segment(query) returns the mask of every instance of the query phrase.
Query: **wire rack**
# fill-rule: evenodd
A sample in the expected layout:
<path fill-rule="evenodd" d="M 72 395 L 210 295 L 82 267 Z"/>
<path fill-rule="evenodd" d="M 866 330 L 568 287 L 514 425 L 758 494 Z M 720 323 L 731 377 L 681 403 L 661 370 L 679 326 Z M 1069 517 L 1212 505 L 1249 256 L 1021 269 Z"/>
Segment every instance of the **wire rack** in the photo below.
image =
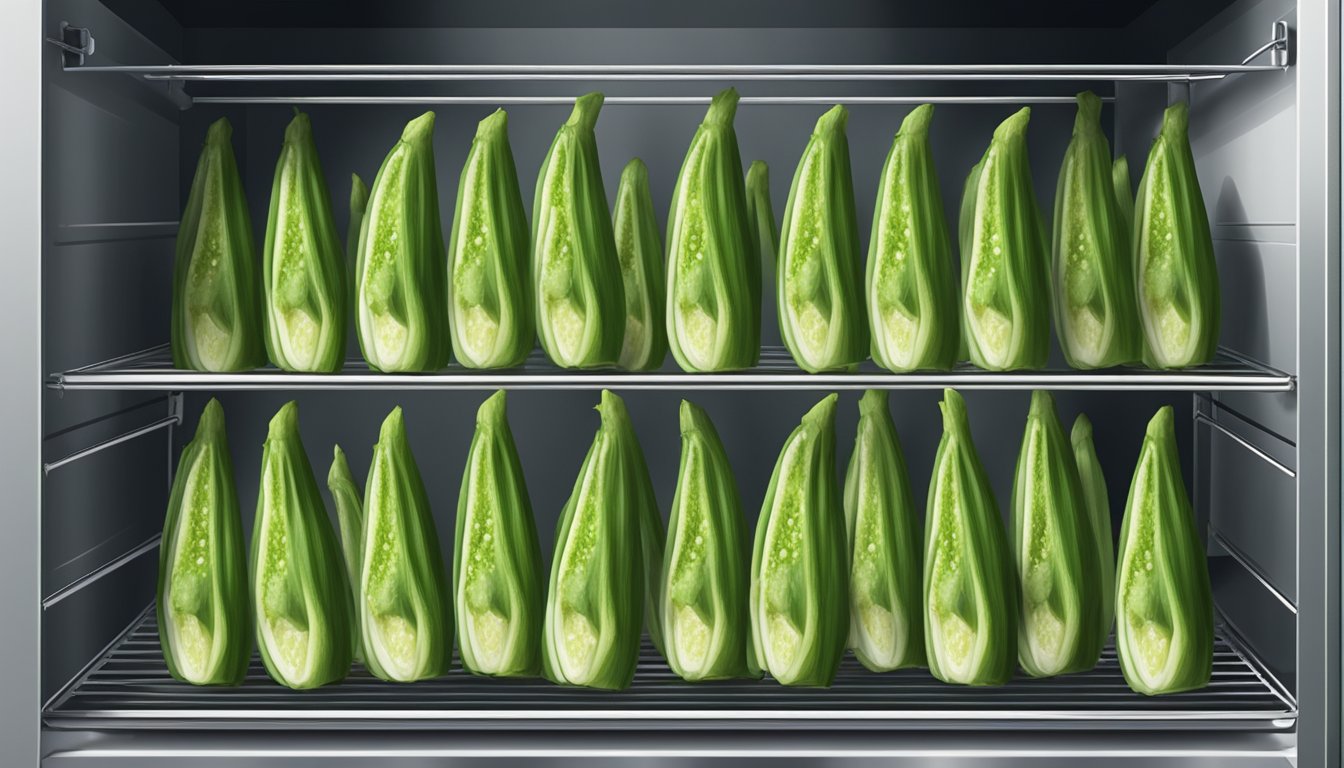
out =
<path fill-rule="evenodd" d="M 793 690 L 768 681 L 731 681 L 691 684 L 679 680 L 646 643 L 632 687 L 620 693 L 560 687 L 541 681 L 477 678 L 463 671 L 455 658 L 453 671 L 439 679 L 406 685 L 380 682 L 358 665 L 345 682 L 310 691 L 290 691 L 269 680 L 255 656 L 244 685 L 234 688 L 199 688 L 172 680 L 162 659 L 154 614 L 150 611 L 43 712 L 48 726 L 60 728 L 339 728 L 719 728 L 933 728 L 971 725 L 978 728 L 1230 729 L 1268 731 L 1292 730 L 1296 720 L 1296 706 L 1261 674 L 1250 659 L 1220 633 L 1215 642 L 1212 684 L 1203 690 L 1164 697 L 1145 697 L 1130 691 L 1121 676 L 1113 648 L 1108 646 L 1094 671 L 1045 680 L 1016 679 L 1001 688 L 972 688 L 942 684 L 922 669 L 879 674 L 864 670 L 852 657 L 845 660 L 832 688 Z"/>
<path fill-rule="evenodd" d="M 964 363 L 950 371 L 893 374 L 868 361 L 852 372 L 811 374 L 799 369 L 783 347 L 766 347 L 756 368 L 738 372 L 703 374 L 682 373 L 671 360 L 660 372 L 636 373 L 610 369 L 583 371 L 561 369 L 551 364 L 539 350 L 519 368 L 485 371 L 467 369 L 454 364 L 438 372 L 423 374 L 386 374 L 371 370 L 360 360 L 349 360 L 338 374 L 299 374 L 268 368 L 236 373 L 204 373 L 174 369 L 166 345 L 98 364 L 52 375 L 47 382 L 52 388 L 66 390 L 303 390 L 572 389 L 670 389 L 677 390 L 788 389 L 802 390 L 907 389 L 1015 389 L 1203 391 L 1291 391 L 1296 384 L 1293 376 L 1224 350 L 1206 366 L 1178 371 L 1156 371 L 1137 367 L 1085 372 L 1064 368 L 1004 373 L 986 372 Z"/>

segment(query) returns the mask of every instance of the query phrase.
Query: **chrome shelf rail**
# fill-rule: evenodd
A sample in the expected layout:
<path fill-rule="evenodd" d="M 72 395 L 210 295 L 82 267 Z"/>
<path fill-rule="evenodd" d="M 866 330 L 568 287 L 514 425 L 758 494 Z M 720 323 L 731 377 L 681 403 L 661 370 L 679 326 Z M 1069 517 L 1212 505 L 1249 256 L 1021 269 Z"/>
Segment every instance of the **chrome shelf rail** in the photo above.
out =
<path fill-rule="evenodd" d="M 182 425 L 182 397 L 169 397 L 169 415 L 71 453 L 53 461 L 43 463 L 42 468 L 44 476 L 57 469 L 116 446 L 163 429 Z"/>
<path fill-rule="evenodd" d="M 689 684 L 677 679 L 650 645 L 645 645 L 632 687 L 619 693 L 561 687 L 538 680 L 487 679 L 465 673 L 457 661 L 447 676 L 406 686 L 381 682 L 358 666 L 344 682 L 310 691 L 290 691 L 269 680 L 255 656 L 244 684 L 234 688 L 199 688 L 171 680 L 162 659 L 153 611 L 76 684 L 43 712 L 48 726 L 59 728 L 139 729 L 172 727 L 196 729 L 347 729 L 395 727 L 405 729 L 530 729 L 636 727 L 645 729 L 758 727 L 787 730 L 826 727 L 928 730 L 951 727 L 1115 730 L 1200 729 L 1239 731 L 1290 731 L 1296 720 L 1296 707 L 1267 684 L 1243 653 L 1219 634 L 1215 642 L 1212 683 L 1201 691 L 1151 698 L 1133 693 L 1124 683 L 1113 647 L 1108 647 L 1094 671 L 1042 680 L 1018 678 L 999 688 L 973 688 L 943 684 L 921 669 L 875 675 L 847 657 L 829 689 L 789 689 L 768 681 L 744 680 Z"/>
<path fill-rule="evenodd" d="M 41 609 L 46 610 L 95 583 L 110 574 L 150 552 L 157 550 L 161 542 L 162 533 L 156 533 L 148 539 L 110 561 L 56 590 L 41 600 Z"/>
<path fill-rule="evenodd" d="M 505 95 L 475 96 L 471 95 L 373 96 L 298 95 L 290 96 L 267 95 L 263 96 L 197 96 L 192 99 L 195 104 L 238 104 L 391 105 L 439 104 L 464 105 L 572 105 L 578 96 L 515 96 Z M 1075 96 L 1026 95 L 1022 96 L 902 96 L 868 95 L 838 96 L 786 95 L 782 96 L 744 96 L 738 101 L 743 104 L 774 105 L 805 104 L 828 105 L 840 103 L 848 106 L 883 104 L 1033 105 L 1073 105 L 1077 104 Z M 613 95 L 604 97 L 604 105 L 708 105 L 711 101 L 711 96 L 625 96 Z M 1103 96 L 1101 102 L 1115 102 L 1114 96 Z"/>
<path fill-rule="evenodd" d="M 939 389 L 944 388 L 1018 390 L 1036 389 L 1122 391 L 1243 391 L 1292 392 L 1296 378 L 1225 351 L 1210 364 L 1190 370 L 1158 371 L 1135 367 L 1093 371 L 1062 369 L 1000 373 L 983 371 L 964 363 L 953 370 L 896 374 L 866 362 L 855 371 L 813 374 L 800 370 L 782 347 L 766 347 L 756 369 L 735 372 L 696 374 L 676 370 L 670 362 L 661 372 L 637 373 L 612 369 L 576 371 L 557 368 L 538 351 L 520 368 L 482 371 L 451 365 L 439 372 L 422 374 L 388 374 L 370 370 L 362 361 L 350 360 L 338 374 L 289 373 L 270 368 L 234 373 L 207 373 L 174 369 L 165 345 L 92 366 L 52 375 L 47 385 L 57 390 L 148 390 L 171 391 L 224 390 L 491 390 L 495 389 L 748 390 L 777 390 Z"/>

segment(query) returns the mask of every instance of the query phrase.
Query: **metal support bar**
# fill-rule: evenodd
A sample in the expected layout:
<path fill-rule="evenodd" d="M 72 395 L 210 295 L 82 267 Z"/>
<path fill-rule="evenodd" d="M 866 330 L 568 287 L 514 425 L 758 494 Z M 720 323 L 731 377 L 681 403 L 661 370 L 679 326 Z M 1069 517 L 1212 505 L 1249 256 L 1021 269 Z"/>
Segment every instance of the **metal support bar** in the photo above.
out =
<path fill-rule="evenodd" d="M 1193 419 L 1198 423 L 1212 427 L 1276 469 L 1291 478 L 1296 478 L 1296 471 L 1281 462 L 1237 433 L 1202 412 L 1196 412 Z"/>
<path fill-rule="evenodd" d="M 572 105 L 577 96 L 514 96 L 500 95 L 478 96 L 451 95 L 445 96 L 298 96 L 201 96 L 193 98 L 196 104 L 251 104 L 391 105 L 422 104 L 492 105 L 504 104 L 523 105 Z M 914 96 L 827 95 L 823 96 L 743 96 L 739 103 L 768 105 L 807 104 L 829 105 L 898 104 L 1024 105 L 1029 104 L 1045 105 L 1049 104 L 1076 105 L 1075 96 Z M 705 105 L 711 102 L 710 96 L 606 96 L 604 105 Z M 1114 96 L 1101 97 L 1102 102 L 1114 102 Z"/>
<path fill-rule="evenodd" d="M 1278 20 L 1272 25 L 1271 36 L 1270 40 L 1243 59 L 1242 65 L 1246 65 L 1267 51 L 1272 51 L 1271 58 L 1271 65 L 1285 67 L 1289 66 L 1289 43 L 1290 31 L 1286 20 Z"/>
<path fill-rule="evenodd" d="M 182 393 L 170 393 L 169 398 L 169 415 L 137 428 L 74 452 L 54 461 L 42 464 L 44 476 L 54 470 L 105 450 L 159 430 L 182 424 Z"/>
<path fill-rule="evenodd" d="M 1223 550 L 1288 610 L 1296 616 L 1298 610 L 1296 604 L 1271 583 L 1260 568 L 1243 552 L 1218 531 L 1210 525 L 1208 534 Z"/>
<path fill-rule="evenodd" d="M 158 533 L 132 549 L 58 589 L 43 599 L 41 603 L 42 609 L 46 610 L 88 587 L 124 566 L 136 560 L 145 554 L 158 548 L 161 542 L 162 534 Z"/>

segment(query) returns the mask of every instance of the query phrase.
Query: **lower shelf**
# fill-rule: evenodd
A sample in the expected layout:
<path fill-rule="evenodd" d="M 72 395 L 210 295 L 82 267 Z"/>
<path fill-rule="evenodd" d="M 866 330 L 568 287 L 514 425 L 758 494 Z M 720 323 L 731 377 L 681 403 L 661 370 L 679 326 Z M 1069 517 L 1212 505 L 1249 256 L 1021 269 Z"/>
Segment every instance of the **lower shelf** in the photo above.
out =
<path fill-rule="evenodd" d="M 376 680 L 360 666 L 342 683 L 310 691 L 290 691 L 270 681 L 256 657 L 242 687 L 201 689 L 171 679 L 162 658 L 152 610 L 43 713 L 48 727 L 81 729 L 218 728 L 348 729 L 353 728 L 472 728 L 543 729 L 566 728 L 829 728 L 926 729 L 944 727 L 1059 729 L 1217 729 L 1289 731 L 1296 723 L 1295 705 L 1268 683 L 1247 657 L 1220 635 L 1216 641 L 1212 684 L 1201 691 L 1155 698 L 1134 694 L 1124 682 L 1112 647 L 1093 671 L 1046 680 L 1016 679 L 1002 688 L 971 688 L 942 684 L 922 669 L 875 675 L 847 657 L 831 689 L 792 689 L 765 680 L 689 684 L 678 679 L 647 644 L 631 689 L 619 693 L 561 687 L 539 680 L 497 680 L 472 676 L 458 667 L 442 678 L 403 686 Z"/>

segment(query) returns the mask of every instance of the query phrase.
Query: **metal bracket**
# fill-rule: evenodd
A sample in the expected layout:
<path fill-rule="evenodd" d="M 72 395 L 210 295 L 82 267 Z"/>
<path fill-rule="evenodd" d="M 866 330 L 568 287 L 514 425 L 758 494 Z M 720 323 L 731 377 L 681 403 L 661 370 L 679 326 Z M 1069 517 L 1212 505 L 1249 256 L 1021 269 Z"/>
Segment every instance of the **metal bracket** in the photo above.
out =
<path fill-rule="evenodd" d="M 85 58 L 94 54 L 95 50 L 95 40 L 88 28 L 84 28 L 71 26 L 67 21 L 61 21 L 59 28 L 60 38 L 47 37 L 46 41 L 62 50 L 64 67 L 73 67 L 82 66 L 85 62 Z"/>
<path fill-rule="evenodd" d="M 1287 68 L 1291 63 L 1291 52 L 1292 32 L 1286 20 L 1278 20 L 1273 23 L 1270 40 L 1243 59 L 1242 65 L 1246 65 L 1266 52 L 1270 52 L 1270 62 L 1272 66 Z"/>

